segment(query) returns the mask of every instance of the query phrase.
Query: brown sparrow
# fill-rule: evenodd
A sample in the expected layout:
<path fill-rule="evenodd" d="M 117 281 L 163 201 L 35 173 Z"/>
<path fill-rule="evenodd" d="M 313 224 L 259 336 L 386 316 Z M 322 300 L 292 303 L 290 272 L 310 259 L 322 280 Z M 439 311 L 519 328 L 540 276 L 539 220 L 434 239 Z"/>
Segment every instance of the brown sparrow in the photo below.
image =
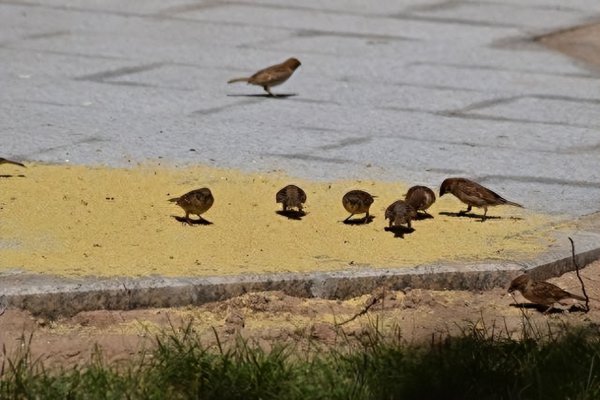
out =
<path fill-rule="evenodd" d="M 195 214 L 202 220 L 201 214 L 210 209 L 214 202 L 214 199 L 210 189 L 206 188 L 193 190 L 179 197 L 169 199 L 170 202 L 174 202 L 184 210 L 186 214 L 185 218 L 187 223 L 191 225 L 192 221 L 189 217 L 190 214 Z"/>
<path fill-rule="evenodd" d="M 11 164 L 23 167 L 27 167 L 24 164 L 14 161 L 9 160 L 4 158 L 0 158 L 0 164 Z"/>
<path fill-rule="evenodd" d="M 295 58 L 290 58 L 282 63 L 265 68 L 260 70 L 250 77 L 237 78 L 229 80 L 228 84 L 239 82 L 246 82 L 253 85 L 262 86 L 265 91 L 271 96 L 276 97 L 270 90 L 270 88 L 281 84 L 291 77 L 295 70 L 301 65 L 300 61 Z"/>
<path fill-rule="evenodd" d="M 385 218 L 389 220 L 389 227 L 396 226 L 403 224 L 407 224 L 407 228 L 411 228 L 411 220 L 417 217 L 417 212 L 413 207 L 402 200 L 398 200 L 388 206 L 385 212 Z"/>
<path fill-rule="evenodd" d="M 405 202 L 417 211 L 422 210 L 425 214 L 430 215 L 425 211 L 435 202 L 436 198 L 434 192 L 430 188 L 423 186 L 412 186 L 408 191 L 405 196 Z"/>
<path fill-rule="evenodd" d="M 464 214 L 471 211 L 472 207 L 480 207 L 484 209 L 484 214 L 481 221 L 485 221 L 487 214 L 488 206 L 509 205 L 518 207 L 522 207 L 521 205 L 507 200 L 496 193 L 473 181 L 463 178 L 447 178 L 442 182 L 440 189 L 440 197 L 447 193 L 451 193 L 468 206 L 467 210 L 458 212 Z"/>
<path fill-rule="evenodd" d="M 584 297 L 570 293 L 553 284 L 544 281 L 538 282 L 531 279 L 528 274 L 523 274 L 512 281 L 508 290 L 509 294 L 515 291 L 519 291 L 525 298 L 533 303 L 550 307 L 557 303 L 564 305 L 565 300 L 572 299 L 583 301 L 587 300 Z"/>
<path fill-rule="evenodd" d="M 342 199 L 342 203 L 344 207 L 351 215 L 342 222 L 347 222 L 353 215 L 357 214 L 366 213 L 365 220 L 364 222 L 367 223 L 369 219 L 369 209 L 371 205 L 374 201 L 374 197 L 375 197 L 364 191 L 360 190 L 353 190 L 348 192 L 344 195 Z"/>
<path fill-rule="evenodd" d="M 287 185 L 276 193 L 276 203 L 281 203 L 283 207 L 284 212 L 291 208 L 295 207 L 302 213 L 303 205 L 306 201 L 307 197 L 304 191 L 300 187 L 293 185 Z"/>

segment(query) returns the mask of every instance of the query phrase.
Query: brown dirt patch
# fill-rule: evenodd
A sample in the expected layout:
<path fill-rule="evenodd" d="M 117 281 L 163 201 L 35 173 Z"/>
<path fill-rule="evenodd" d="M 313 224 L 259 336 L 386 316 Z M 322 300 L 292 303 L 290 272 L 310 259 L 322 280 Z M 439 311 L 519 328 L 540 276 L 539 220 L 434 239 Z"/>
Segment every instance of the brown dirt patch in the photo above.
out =
<path fill-rule="evenodd" d="M 557 32 L 540 37 L 539 41 L 545 45 L 556 50 L 600 68 L 600 23 L 595 23 Z"/>
<path fill-rule="evenodd" d="M 230 342 L 240 335 L 267 347 L 275 342 L 289 343 L 298 346 L 319 344 L 344 344 L 346 340 L 360 340 L 375 323 L 385 335 L 400 336 L 408 342 L 431 340 L 432 336 L 457 333 L 462 330 L 495 331 L 517 336 L 521 333 L 525 314 L 544 333 L 549 326 L 559 329 L 565 324 L 578 325 L 600 322 L 600 260 L 586 267 L 582 272 L 588 293 L 592 297 L 590 313 L 567 313 L 544 315 L 534 309 L 522 309 L 511 306 L 515 300 L 500 288 L 485 292 L 414 290 L 383 292 L 383 300 L 376 303 L 368 312 L 343 326 L 341 336 L 335 324 L 353 317 L 382 292 L 381 288 L 372 294 L 344 301 L 294 298 L 279 292 L 250 293 L 226 301 L 206 304 L 200 307 L 122 311 L 102 311 L 82 312 L 71 318 L 50 321 L 36 318 L 21 310 L 9 309 L 0 317 L 0 341 L 12 355 L 32 333 L 31 347 L 33 355 L 51 366 L 81 364 L 89 360 L 95 350 L 94 343 L 100 347 L 105 360 L 112 363 L 127 360 L 145 348 L 152 348 L 155 344 L 155 335 L 162 330 L 179 331 L 189 324 L 209 344 L 215 344 L 215 330 L 223 343 Z M 575 273 L 569 273 L 550 281 L 573 293 L 581 293 Z M 518 303 L 524 301 L 519 295 L 515 295 Z"/>

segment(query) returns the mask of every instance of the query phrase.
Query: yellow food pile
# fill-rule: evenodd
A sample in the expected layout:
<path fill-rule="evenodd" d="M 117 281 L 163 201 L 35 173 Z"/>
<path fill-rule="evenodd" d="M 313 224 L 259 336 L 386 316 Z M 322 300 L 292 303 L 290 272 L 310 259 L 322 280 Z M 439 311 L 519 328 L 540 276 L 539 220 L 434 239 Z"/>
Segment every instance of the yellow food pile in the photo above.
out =
<path fill-rule="evenodd" d="M 59 165 L 31 165 L 26 169 L 4 166 L 2 173 L 8 175 L 0 179 L 0 272 L 18 270 L 67 276 L 137 276 L 144 275 L 185 276 L 324 271 L 348 269 L 404 267 L 441 262 L 464 262 L 533 256 L 550 246 L 552 223 L 548 217 L 511 207 L 492 207 L 487 215 L 503 217 L 482 223 L 477 219 L 439 215 L 440 211 L 458 212 L 465 206 L 449 194 L 438 200 L 429 211 L 435 218 L 413 222 L 414 232 L 398 238 L 385 230 L 384 209 L 394 200 L 402 198 L 408 187 L 405 183 L 363 181 L 311 182 L 290 178 L 278 173 L 252 174 L 201 166 L 180 168 L 146 165 L 128 169 Z M 210 187 L 215 198 L 214 206 L 202 216 L 213 225 L 184 225 L 173 217 L 184 215 L 183 209 L 166 200 L 203 186 Z M 361 189 L 378 196 L 370 209 L 375 218 L 369 225 L 347 225 L 340 222 L 348 216 L 341 203 L 343 194 L 352 189 Z M 281 206 L 275 203 L 275 192 L 290 182 L 299 185 L 307 192 L 306 216 L 299 221 L 276 214 Z"/>

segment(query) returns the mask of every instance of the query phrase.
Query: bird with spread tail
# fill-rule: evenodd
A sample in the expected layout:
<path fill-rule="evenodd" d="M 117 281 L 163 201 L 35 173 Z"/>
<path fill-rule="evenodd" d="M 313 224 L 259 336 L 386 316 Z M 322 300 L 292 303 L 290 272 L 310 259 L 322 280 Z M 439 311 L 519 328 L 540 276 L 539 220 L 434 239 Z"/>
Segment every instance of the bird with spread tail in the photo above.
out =
<path fill-rule="evenodd" d="M 184 210 L 186 214 L 185 217 L 186 222 L 191 225 L 192 221 L 188 215 L 192 214 L 196 215 L 200 218 L 199 221 L 205 221 L 200 215 L 210 209 L 214 202 L 214 198 L 209 188 L 202 188 L 200 189 L 193 190 L 179 197 L 169 199 L 170 202 L 174 202 Z"/>
<path fill-rule="evenodd" d="M 271 96 L 276 97 L 269 88 L 282 84 L 290 78 L 294 72 L 301 64 L 299 60 L 295 58 L 290 58 L 280 64 L 277 64 L 260 70 L 251 76 L 249 77 L 235 78 L 228 81 L 228 84 L 239 82 L 246 82 L 249 84 L 260 86 Z"/>
<path fill-rule="evenodd" d="M 426 210 L 435 202 L 436 198 L 435 193 L 429 188 L 425 186 L 412 186 L 408 191 L 405 196 L 405 202 L 409 205 L 416 211 L 423 211 L 424 214 L 429 215 Z"/>
<path fill-rule="evenodd" d="M 545 306 L 550 308 L 557 304 L 566 305 L 568 299 L 572 299 L 582 301 L 587 301 L 584 297 L 568 292 L 555 285 L 548 282 L 540 281 L 535 281 L 527 274 L 523 274 L 513 280 L 510 285 L 508 292 L 511 293 L 518 291 L 522 294 L 524 298 L 536 304 Z"/>
<path fill-rule="evenodd" d="M 484 209 L 484 214 L 481 221 L 486 221 L 487 215 L 488 207 L 500 205 L 509 205 L 522 208 L 523 206 L 517 203 L 509 201 L 499 195 L 491 190 L 473 181 L 463 178 L 447 178 L 442 182 L 440 189 L 440 197 L 447 193 L 451 193 L 468 206 L 467 210 L 460 211 L 458 215 L 463 215 L 471 211 L 472 207 L 479 207 Z"/>
<path fill-rule="evenodd" d="M 303 212 L 303 203 L 305 203 L 307 199 L 305 192 L 299 187 L 295 185 L 287 185 L 276 193 L 276 203 L 281 203 L 283 208 L 284 212 L 291 208 L 297 208 L 299 212 Z"/>
<path fill-rule="evenodd" d="M 398 200 L 388 206 L 385 212 L 385 218 L 389 220 L 389 227 L 395 226 L 399 226 L 402 224 L 407 224 L 407 228 L 411 228 L 411 220 L 417 218 L 417 213 L 415 209 L 411 205 L 406 202 L 402 200 Z"/>
<path fill-rule="evenodd" d="M 364 223 L 369 222 L 369 210 L 371 205 L 374 201 L 374 197 L 375 197 L 364 191 L 360 190 L 351 190 L 344 195 L 342 199 L 342 203 L 344 207 L 351 215 L 342 222 L 347 222 L 350 218 L 356 214 L 360 214 L 365 213 Z"/>
<path fill-rule="evenodd" d="M 0 164 L 10 164 L 19 166 L 23 167 L 27 167 L 24 164 L 14 161 L 3 158 L 0 157 Z"/>

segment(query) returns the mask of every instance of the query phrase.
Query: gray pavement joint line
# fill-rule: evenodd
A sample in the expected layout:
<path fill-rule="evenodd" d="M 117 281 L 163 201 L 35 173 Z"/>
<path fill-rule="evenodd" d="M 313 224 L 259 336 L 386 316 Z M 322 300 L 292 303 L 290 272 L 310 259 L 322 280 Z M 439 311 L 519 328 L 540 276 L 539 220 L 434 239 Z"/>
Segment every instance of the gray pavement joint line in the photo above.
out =
<path fill-rule="evenodd" d="M 456 25 L 461 25 L 478 27 L 497 28 L 506 28 L 519 29 L 525 28 L 529 27 L 525 25 L 506 23 L 499 23 L 483 21 L 471 20 L 466 19 L 445 17 L 425 16 L 403 13 L 390 15 L 390 18 L 402 20 L 414 21 L 418 21 L 449 24 Z"/>
<path fill-rule="evenodd" d="M 548 185 L 556 185 L 586 188 L 591 188 L 600 189 L 600 182 L 581 181 L 552 178 L 529 176 L 503 175 L 482 175 L 475 178 L 478 182 L 495 181 L 509 181 L 525 183 L 536 183 Z"/>
<path fill-rule="evenodd" d="M 170 16 L 182 13 L 186 13 L 195 11 L 212 9 L 216 8 L 225 7 L 233 3 L 232 2 L 226 1 L 212 1 L 207 1 L 177 5 L 178 6 L 172 6 L 158 11 L 154 14 L 161 16 Z"/>
<path fill-rule="evenodd" d="M 27 52 L 47 54 L 58 55 L 62 56 L 79 58 L 100 59 L 109 60 L 128 61 L 132 61 L 132 59 L 123 57 L 92 54 L 88 54 L 67 52 L 44 49 L 30 48 L 19 47 L 15 47 L 8 45 L 0 44 L 0 48 L 11 50 L 17 52 Z"/>
<path fill-rule="evenodd" d="M 129 75 L 136 74 L 141 72 L 145 72 L 156 69 L 161 68 L 164 64 L 162 61 L 153 63 L 137 66 L 124 67 L 112 70 L 100 72 L 82 76 L 75 78 L 75 80 L 83 80 L 99 82 L 104 82 L 109 79 L 114 78 L 118 78 Z"/>
<path fill-rule="evenodd" d="M 397 107 L 387 106 L 385 107 L 377 107 L 376 109 L 392 111 L 399 111 L 403 112 L 428 114 L 441 117 L 452 118 L 490 121 L 520 123 L 540 125 L 559 126 L 588 129 L 593 129 L 598 128 L 598 126 L 592 125 L 574 124 L 565 122 L 549 122 L 543 121 L 504 117 L 481 114 L 472 114 L 453 111 L 436 111 L 404 107 Z"/>
<path fill-rule="evenodd" d="M 350 146 L 360 145 L 366 143 L 371 142 L 373 138 L 371 137 L 356 137 L 354 138 L 348 138 L 340 140 L 333 144 L 323 145 L 318 147 L 319 150 L 330 150 L 339 149 Z"/>
<path fill-rule="evenodd" d="M 15 98 L 13 101 L 21 103 L 36 104 L 43 105 L 47 105 L 59 107 L 69 107 L 88 108 L 90 107 L 82 104 L 73 104 L 56 102 L 52 101 L 34 100 L 29 99 Z"/>
<path fill-rule="evenodd" d="M 455 63 L 436 62 L 428 61 L 416 61 L 405 64 L 407 67 L 418 66 L 438 66 L 468 70 L 486 70 L 502 72 L 517 72 L 527 74 L 547 76 L 551 76 L 581 78 L 598 80 L 598 74 L 578 73 L 565 73 L 546 71 L 539 71 L 515 68 L 505 68 L 497 66 L 487 65 L 471 65 Z"/>
<path fill-rule="evenodd" d="M 502 104 L 507 104 L 512 102 L 521 98 L 523 96 L 511 96 L 509 97 L 496 98 L 473 103 L 467 106 L 460 109 L 442 111 L 440 112 L 446 115 L 462 115 L 475 110 L 484 109 L 488 108 Z"/>
<path fill-rule="evenodd" d="M 15 39 L 2 42 L 0 42 L 0 47 L 4 47 L 8 48 L 11 44 L 15 45 L 14 44 L 25 41 L 33 41 L 42 39 L 57 38 L 55 37 L 67 36 L 72 33 L 69 31 L 60 30 L 58 31 L 44 32 L 25 35 Z"/>
<path fill-rule="evenodd" d="M 533 98 L 545 100 L 555 100 L 571 102 L 578 103 L 586 103 L 591 104 L 600 105 L 600 99 L 593 99 L 581 98 L 569 96 L 559 95 L 537 94 L 526 94 L 520 97 L 525 98 Z"/>
<path fill-rule="evenodd" d="M 379 138 L 400 139 L 410 141 L 439 144 L 446 144 L 460 146 L 486 148 L 515 150 L 538 153 L 561 154 L 579 154 L 592 153 L 600 151 L 600 143 L 590 146 L 578 146 L 563 148 L 558 148 L 550 150 L 546 149 L 526 148 L 521 145 L 515 146 L 510 146 L 498 144 L 472 143 L 439 139 L 431 139 L 420 137 L 416 137 L 404 135 L 374 135 L 373 137 Z"/>
<path fill-rule="evenodd" d="M 295 159 L 305 161 L 315 161 L 331 163 L 338 164 L 358 164 L 355 161 L 346 159 L 338 158 L 317 156 L 313 154 L 299 153 L 262 153 L 261 156 L 282 158 L 291 159 Z"/>
<path fill-rule="evenodd" d="M 412 5 L 404 8 L 404 11 L 408 13 L 421 12 L 429 12 L 450 10 L 455 9 L 461 6 L 465 1 L 447 0 L 440 0 L 442 1 L 424 4 Z M 480 3 L 480 7 L 484 5 Z"/>
<path fill-rule="evenodd" d="M 598 128 L 600 125 L 592 125 L 576 124 L 565 122 L 550 122 L 537 120 L 533 120 L 517 118 L 513 118 L 481 114 L 453 113 L 447 114 L 449 113 L 439 112 L 438 115 L 452 118 L 456 118 L 476 120 L 483 120 L 503 122 L 512 122 L 530 124 L 536 124 L 554 126 L 562 126 L 588 129 L 593 128 Z"/>
<path fill-rule="evenodd" d="M 190 113 L 189 116 L 204 116 L 214 114 L 228 109 L 235 108 L 246 105 L 250 105 L 258 103 L 262 101 L 257 95 L 256 98 L 251 98 L 224 105 L 205 109 L 197 110 Z"/>
<path fill-rule="evenodd" d="M 438 85 L 432 84 L 412 83 L 408 82 L 395 82 L 390 84 L 394 86 L 407 87 L 420 88 L 427 89 L 431 89 L 445 91 L 461 91 L 466 92 L 485 93 L 489 93 L 489 91 L 462 87 L 456 86 Z"/>
<path fill-rule="evenodd" d="M 95 143 L 106 142 L 110 141 L 110 140 L 94 136 L 90 136 L 67 144 L 63 144 L 44 148 L 25 154 L 18 155 L 21 157 L 26 159 L 46 153 L 55 151 L 63 149 L 72 148 L 82 144 L 90 144 Z"/>
<path fill-rule="evenodd" d="M 512 7 L 524 9 L 543 10 L 567 12 L 578 13 L 583 16 L 586 10 L 567 6 L 561 3 L 560 6 L 554 5 L 528 4 L 526 2 L 520 3 L 514 2 L 510 2 L 494 1 L 486 0 L 485 5 L 494 5 Z M 461 0 L 461 2 L 478 6 L 481 6 L 482 4 L 480 0 Z"/>
<path fill-rule="evenodd" d="M 330 37 L 353 38 L 361 39 L 380 40 L 410 41 L 413 42 L 422 42 L 422 39 L 414 38 L 398 35 L 373 34 L 367 33 L 361 33 L 342 31 L 332 31 L 313 29 L 297 29 L 294 33 L 295 36 L 300 37 Z"/>

